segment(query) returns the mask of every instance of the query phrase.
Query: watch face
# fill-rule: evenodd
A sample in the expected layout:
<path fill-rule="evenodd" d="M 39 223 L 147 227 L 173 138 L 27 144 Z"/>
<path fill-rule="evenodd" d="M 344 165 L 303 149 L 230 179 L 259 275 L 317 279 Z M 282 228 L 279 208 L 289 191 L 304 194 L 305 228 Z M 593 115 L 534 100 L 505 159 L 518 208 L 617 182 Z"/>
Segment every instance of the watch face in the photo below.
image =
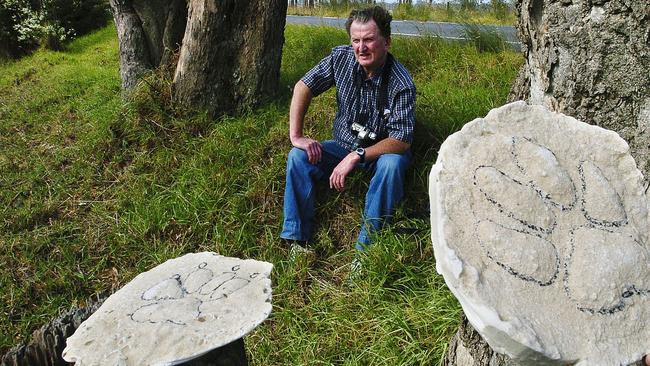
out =
<path fill-rule="evenodd" d="M 363 148 L 357 148 L 356 151 L 357 154 L 361 159 L 362 164 L 364 161 L 365 163 L 365 149 Z"/>

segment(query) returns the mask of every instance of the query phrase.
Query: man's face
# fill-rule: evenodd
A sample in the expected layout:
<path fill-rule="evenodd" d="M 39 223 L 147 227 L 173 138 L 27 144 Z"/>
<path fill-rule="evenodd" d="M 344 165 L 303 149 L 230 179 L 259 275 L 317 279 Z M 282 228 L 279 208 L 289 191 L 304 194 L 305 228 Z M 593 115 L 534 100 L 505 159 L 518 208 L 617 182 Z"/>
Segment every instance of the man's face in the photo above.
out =
<path fill-rule="evenodd" d="M 357 60 L 369 76 L 374 76 L 375 71 L 384 64 L 390 45 L 390 38 L 387 39 L 382 36 L 375 21 L 372 19 L 365 23 L 361 23 L 357 21 L 352 22 L 350 29 L 351 43 Z"/>

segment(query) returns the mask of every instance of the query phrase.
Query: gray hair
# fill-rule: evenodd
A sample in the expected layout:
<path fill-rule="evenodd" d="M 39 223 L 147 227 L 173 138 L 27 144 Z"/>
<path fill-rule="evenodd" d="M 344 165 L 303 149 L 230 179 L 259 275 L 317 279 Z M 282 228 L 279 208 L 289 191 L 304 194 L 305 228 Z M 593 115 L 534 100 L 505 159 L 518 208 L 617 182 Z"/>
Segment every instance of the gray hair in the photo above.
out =
<path fill-rule="evenodd" d="M 375 6 L 362 9 L 358 9 L 352 10 L 346 22 L 346 30 L 349 37 L 351 24 L 355 21 L 362 23 L 366 23 L 372 19 L 377 25 L 380 33 L 382 37 L 388 39 L 391 35 L 391 27 L 392 15 L 387 10 L 380 6 Z"/>

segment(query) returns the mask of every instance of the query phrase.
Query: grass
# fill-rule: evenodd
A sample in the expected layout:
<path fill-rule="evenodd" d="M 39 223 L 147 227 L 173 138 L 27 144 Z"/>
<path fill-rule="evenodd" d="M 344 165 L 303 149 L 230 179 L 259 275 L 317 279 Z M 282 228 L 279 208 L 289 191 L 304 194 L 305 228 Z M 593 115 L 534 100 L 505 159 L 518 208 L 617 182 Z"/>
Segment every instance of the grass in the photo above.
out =
<path fill-rule="evenodd" d="M 429 4 L 422 2 L 414 5 L 408 4 L 400 4 L 395 6 L 391 12 L 394 20 L 432 21 L 441 22 L 470 23 L 515 26 L 517 19 L 514 9 L 508 6 L 503 1 L 493 1 L 493 5 L 483 5 L 467 8 L 463 8 L 456 2 L 452 1 L 444 4 Z M 318 5 L 312 8 L 303 6 L 288 6 L 288 14 L 293 15 L 326 16 L 347 18 L 351 10 L 365 6 L 365 4 L 356 4 L 353 2 L 345 2 L 345 3 L 333 5 L 329 4 Z"/>
<path fill-rule="evenodd" d="M 480 52 L 500 52 L 509 47 L 505 40 L 496 32 L 478 24 L 474 23 L 463 23 L 464 32 L 464 36 L 469 42 L 473 43 Z"/>
<path fill-rule="evenodd" d="M 350 189 L 338 194 L 323 187 L 319 192 L 319 222 L 313 246 L 317 255 L 292 261 L 278 239 L 281 223 L 285 157 L 290 148 L 286 132 L 291 85 L 335 45 L 347 42 L 344 30 L 290 25 L 286 27 L 280 96 L 273 102 L 243 116 L 213 120 L 177 109 L 169 99 L 170 79 L 164 70 L 152 74 L 139 86 L 131 103 L 123 103 L 119 95 L 118 52 L 114 26 L 76 40 L 66 52 L 39 51 L 28 58 L 0 65 L 0 202 L 0 269 L 0 355 L 63 310 L 84 304 L 93 294 L 117 290 L 140 272 L 187 252 L 214 251 L 225 255 L 273 262 L 273 312 L 268 320 L 245 339 L 252 365 L 321 364 L 393 364 L 398 365 L 439 364 L 459 318 L 459 306 L 437 274 L 429 236 L 427 176 L 441 141 L 468 121 L 504 103 L 510 85 L 523 58 L 511 52 L 483 53 L 471 45 L 449 44 L 436 38 L 394 39 L 392 52 L 411 72 L 418 88 L 417 137 L 413 147 L 415 162 L 407 177 L 407 195 L 390 229 L 380 235 L 364 260 L 364 278 L 351 288 L 346 286 L 367 180 L 363 173 L 355 174 Z M 315 138 L 328 138 L 336 108 L 332 90 L 313 101 L 306 123 L 308 133 Z"/>

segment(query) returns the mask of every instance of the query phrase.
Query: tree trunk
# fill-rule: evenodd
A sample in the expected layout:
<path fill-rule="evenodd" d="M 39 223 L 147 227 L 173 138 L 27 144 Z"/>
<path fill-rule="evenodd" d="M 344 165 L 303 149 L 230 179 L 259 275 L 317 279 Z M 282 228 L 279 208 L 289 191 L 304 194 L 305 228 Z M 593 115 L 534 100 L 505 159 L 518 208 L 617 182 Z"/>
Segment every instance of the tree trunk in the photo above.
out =
<path fill-rule="evenodd" d="M 101 306 L 106 297 L 100 296 L 96 299 L 92 299 L 90 304 L 86 307 L 79 308 L 68 311 L 40 328 L 31 335 L 29 343 L 16 346 L 7 352 L 2 358 L 0 366 L 66 366 L 70 365 L 64 360 L 61 355 L 66 345 L 66 339 L 72 335 L 80 325 L 84 321 Z"/>
<path fill-rule="evenodd" d="M 525 62 L 511 90 L 508 101 L 525 100 L 530 104 L 543 105 L 552 110 L 572 116 L 582 121 L 616 131 L 628 142 L 638 167 L 647 179 L 650 172 L 650 49 L 650 1 L 598 0 L 517 0 L 517 10 L 519 14 L 518 31 L 524 50 Z M 487 344 L 463 317 L 460 329 L 451 341 L 445 365 L 472 366 L 501 366 L 513 363 L 507 357 L 494 354 Z"/>
<path fill-rule="evenodd" d="M 285 19 L 287 4 L 285 0 L 190 0 L 189 17 L 178 64 L 174 79 L 174 95 L 177 100 L 193 108 L 206 110 L 214 116 L 224 113 L 238 112 L 258 105 L 263 98 L 276 94 L 279 76 Z"/>
<path fill-rule="evenodd" d="M 169 61 L 173 52 L 179 48 L 184 33 L 187 11 L 184 0 L 162 0 L 144 1 L 122 0 L 110 0 L 118 35 L 120 54 L 120 72 L 122 80 L 122 88 L 126 91 L 131 90 L 136 84 L 141 75 Z"/>
<path fill-rule="evenodd" d="M 120 58 L 120 72 L 123 90 L 130 90 L 136 85 L 138 77 L 148 70 L 152 68 L 152 62 L 149 57 L 149 53 L 146 47 L 145 37 L 141 22 L 130 3 L 126 1 L 110 0 L 110 4 L 113 10 L 113 14 L 116 25 L 119 42 Z"/>
<path fill-rule="evenodd" d="M 152 62 L 156 67 L 170 61 L 174 52 L 177 52 L 180 48 L 185 30 L 187 19 L 187 6 L 185 0 L 152 0 L 147 1 L 134 1 L 133 6 L 144 26 L 143 28 L 147 45 Z"/>
<path fill-rule="evenodd" d="M 513 366 L 517 364 L 510 360 L 507 356 L 494 352 L 480 335 L 469 323 L 464 314 L 461 323 L 457 332 L 450 342 L 446 357 L 444 361 L 444 365 L 464 366 Z"/>
<path fill-rule="evenodd" d="M 598 0 L 519 0 L 517 7 L 520 15 L 518 26 L 526 60 L 510 98 L 526 100 L 530 104 L 544 105 L 550 109 L 575 117 L 579 120 L 618 132 L 630 145 L 632 154 L 644 176 L 648 177 L 650 158 L 650 66 L 650 1 Z"/>

